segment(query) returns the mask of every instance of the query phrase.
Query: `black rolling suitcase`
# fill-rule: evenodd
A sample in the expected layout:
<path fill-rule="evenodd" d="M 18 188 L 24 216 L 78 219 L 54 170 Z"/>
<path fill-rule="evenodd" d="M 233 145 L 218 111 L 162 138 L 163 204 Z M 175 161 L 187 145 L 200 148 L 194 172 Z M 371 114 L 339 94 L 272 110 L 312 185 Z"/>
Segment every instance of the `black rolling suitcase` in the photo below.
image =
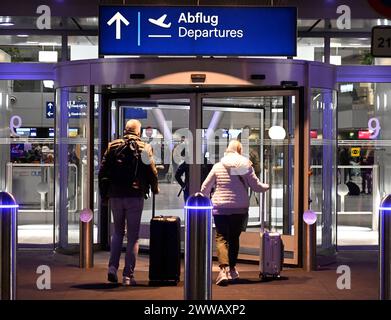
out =
<path fill-rule="evenodd" d="M 181 262 L 180 257 L 180 218 L 175 216 L 155 216 L 155 197 L 153 194 L 152 199 L 152 218 L 150 224 L 150 237 L 149 260 L 149 280 L 153 283 L 178 283 L 180 279 L 180 266 Z"/>

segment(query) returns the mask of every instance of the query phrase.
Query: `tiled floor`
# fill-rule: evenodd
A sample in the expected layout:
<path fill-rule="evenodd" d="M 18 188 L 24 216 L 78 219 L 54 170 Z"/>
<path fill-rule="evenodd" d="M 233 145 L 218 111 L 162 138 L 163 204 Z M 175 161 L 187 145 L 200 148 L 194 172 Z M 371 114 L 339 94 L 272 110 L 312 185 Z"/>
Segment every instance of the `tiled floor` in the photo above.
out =
<path fill-rule="evenodd" d="M 108 252 L 99 252 L 95 254 L 95 267 L 90 270 L 83 270 L 78 268 L 78 256 L 55 254 L 50 252 L 28 251 L 23 251 L 18 253 L 18 280 L 17 295 L 18 299 L 129 299 L 133 300 L 138 299 L 148 300 L 183 299 L 183 280 L 176 286 L 157 287 L 149 286 L 148 281 L 148 255 L 139 255 L 136 275 L 138 282 L 137 287 L 125 287 L 109 284 L 106 280 L 106 267 L 108 256 Z M 212 293 L 213 299 L 232 299 L 236 300 L 247 299 L 353 299 L 378 299 L 378 291 L 377 252 L 349 252 L 339 253 L 337 263 L 312 272 L 305 272 L 300 269 L 285 269 L 280 280 L 261 282 L 258 276 L 258 265 L 242 263 L 237 267 L 240 271 L 241 280 L 237 283 L 224 287 L 212 286 Z M 348 265 L 351 269 L 351 290 L 339 290 L 336 285 L 339 275 L 336 270 L 339 265 Z M 38 290 L 36 283 L 41 275 L 36 273 L 38 265 L 48 265 L 51 270 L 51 290 Z M 217 274 L 216 262 L 214 263 L 213 280 Z"/>

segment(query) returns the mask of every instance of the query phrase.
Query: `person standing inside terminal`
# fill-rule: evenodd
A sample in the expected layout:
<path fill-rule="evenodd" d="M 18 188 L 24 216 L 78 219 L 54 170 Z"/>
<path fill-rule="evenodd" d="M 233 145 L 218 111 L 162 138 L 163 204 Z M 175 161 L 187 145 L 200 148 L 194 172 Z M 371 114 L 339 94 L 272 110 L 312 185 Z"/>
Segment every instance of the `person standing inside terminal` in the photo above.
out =
<path fill-rule="evenodd" d="M 136 285 L 134 273 L 136 258 L 138 251 L 138 241 L 141 218 L 144 202 L 150 190 L 155 194 L 159 192 L 157 175 L 157 171 L 154 163 L 152 150 L 149 144 L 142 142 L 140 138 L 141 134 L 141 123 L 137 120 L 131 119 L 126 124 L 124 137 L 113 141 L 109 145 L 103 157 L 99 173 L 99 185 L 102 202 L 110 201 L 110 206 L 113 214 L 114 224 L 114 232 L 111 242 L 111 251 L 108 272 L 108 281 L 116 283 L 118 282 L 117 272 L 121 255 L 123 239 L 125 234 L 125 221 L 127 228 L 127 244 L 125 260 L 125 264 L 123 272 L 123 285 Z"/>
<path fill-rule="evenodd" d="M 182 191 L 185 204 L 189 195 L 189 164 L 185 161 L 181 163 L 176 171 L 175 176 L 176 181 L 177 181 L 181 188 L 181 189 L 178 195 L 178 197 Z M 184 179 L 182 178 L 184 175 Z"/>
<path fill-rule="evenodd" d="M 235 280 L 239 278 L 239 274 L 236 268 L 236 264 L 239 250 L 239 238 L 247 223 L 249 205 L 248 190 L 249 186 L 254 192 L 264 192 L 268 190 L 269 186 L 260 182 L 254 171 L 251 161 L 242 155 L 242 144 L 236 140 L 232 140 L 229 144 L 224 156 L 220 162 L 216 163 L 201 186 L 201 192 L 208 196 L 213 188 L 216 188 L 211 198 L 213 205 L 213 215 L 216 228 L 216 247 L 220 271 L 216 281 L 216 285 L 227 285 L 229 280 Z"/>

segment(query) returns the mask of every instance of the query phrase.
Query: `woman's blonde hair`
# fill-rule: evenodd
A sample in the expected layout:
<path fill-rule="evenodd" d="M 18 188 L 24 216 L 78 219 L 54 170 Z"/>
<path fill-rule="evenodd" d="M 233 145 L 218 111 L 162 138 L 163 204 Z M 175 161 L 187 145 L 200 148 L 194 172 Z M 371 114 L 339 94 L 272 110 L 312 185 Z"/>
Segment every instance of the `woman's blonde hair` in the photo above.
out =
<path fill-rule="evenodd" d="M 236 152 L 240 154 L 242 154 L 242 143 L 237 140 L 231 140 L 226 150 L 226 152 Z"/>

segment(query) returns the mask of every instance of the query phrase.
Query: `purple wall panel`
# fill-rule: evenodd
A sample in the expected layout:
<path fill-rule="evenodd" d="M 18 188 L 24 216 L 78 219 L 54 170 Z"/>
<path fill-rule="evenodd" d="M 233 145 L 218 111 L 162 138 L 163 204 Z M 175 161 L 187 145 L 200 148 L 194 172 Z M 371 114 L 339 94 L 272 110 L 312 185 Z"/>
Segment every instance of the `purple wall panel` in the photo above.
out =
<path fill-rule="evenodd" d="M 69 63 L 69 62 L 57 64 L 54 69 L 57 82 L 56 83 L 56 87 L 78 86 L 85 85 L 89 85 L 91 80 L 90 73 L 90 64 L 88 63 L 78 61 L 73 63 Z M 70 64 L 72 64 L 72 68 L 69 68 Z"/>
<path fill-rule="evenodd" d="M 320 63 L 309 63 L 310 83 L 310 87 L 315 88 L 334 88 L 335 83 L 336 79 L 336 74 L 335 69 L 337 68 L 333 65 L 326 64 Z"/>
<path fill-rule="evenodd" d="M 337 66 L 337 82 L 391 82 L 391 66 Z"/>
<path fill-rule="evenodd" d="M 240 84 L 273 85 L 280 85 L 280 81 L 298 81 L 299 85 L 305 85 L 306 81 L 306 73 L 305 73 L 307 62 L 296 60 L 262 59 L 158 59 L 123 59 L 117 58 L 115 59 L 101 59 L 62 63 L 55 68 L 59 86 L 82 85 L 95 84 L 93 85 L 126 84 L 131 85 L 151 82 L 154 79 L 162 79 L 158 82 L 175 85 L 186 84 L 191 84 L 190 77 L 190 73 L 207 73 L 207 80 L 212 84 L 227 84 L 228 79 L 232 79 L 232 84 Z M 266 79 L 261 81 L 250 81 L 251 74 L 265 74 Z M 145 74 L 145 80 L 133 80 L 129 77 L 131 73 L 138 73 Z M 177 77 L 168 77 L 172 74 L 177 74 Z M 224 82 L 219 83 L 219 79 Z M 223 77 L 216 76 L 221 74 Z M 329 79 L 329 77 L 322 80 Z"/>
<path fill-rule="evenodd" d="M 55 80 L 54 75 L 53 69 L 56 64 L 44 63 L 0 63 L 0 80 L 35 80 Z"/>

